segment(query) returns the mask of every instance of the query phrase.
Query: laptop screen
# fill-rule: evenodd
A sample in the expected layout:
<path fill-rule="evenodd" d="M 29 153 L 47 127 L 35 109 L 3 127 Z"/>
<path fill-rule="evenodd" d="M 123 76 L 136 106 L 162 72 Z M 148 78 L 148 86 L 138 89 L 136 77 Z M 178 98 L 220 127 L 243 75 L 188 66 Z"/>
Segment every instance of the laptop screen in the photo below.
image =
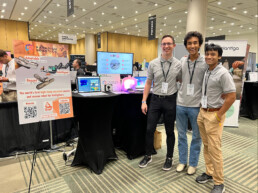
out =
<path fill-rule="evenodd" d="M 84 92 L 97 92 L 101 91 L 100 80 L 100 78 L 98 77 L 77 77 L 77 89 L 79 93 Z"/>
<path fill-rule="evenodd" d="M 147 81 L 147 77 L 133 77 L 137 80 L 136 89 L 144 89 L 146 81 Z"/>

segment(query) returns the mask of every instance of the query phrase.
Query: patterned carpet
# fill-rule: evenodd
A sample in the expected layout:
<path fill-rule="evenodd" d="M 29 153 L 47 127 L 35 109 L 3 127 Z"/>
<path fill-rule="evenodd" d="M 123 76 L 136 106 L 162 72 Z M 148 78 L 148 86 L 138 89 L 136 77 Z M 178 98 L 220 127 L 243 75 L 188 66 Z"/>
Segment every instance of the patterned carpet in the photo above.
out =
<path fill-rule="evenodd" d="M 65 193 L 71 192 L 75 193 L 86 192 L 94 193 L 119 192 L 131 193 L 129 192 L 180 193 L 208 193 L 212 188 L 214 183 L 199 184 L 195 182 L 195 178 L 205 171 L 203 155 L 201 154 L 198 169 L 196 174 L 192 176 L 188 176 L 185 172 L 181 173 L 174 172 L 178 162 L 177 141 L 175 148 L 173 169 L 164 173 L 162 169 L 166 154 L 165 137 L 164 129 L 162 126 L 158 128 L 163 133 L 163 141 L 162 146 L 157 155 L 153 156 L 153 161 L 149 164 L 147 168 L 139 168 L 138 164 L 141 158 L 132 160 L 128 160 L 124 152 L 120 150 L 116 149 L 119 160 L 109 162 L 101 175 L 97 175 L 91 172 L 88 168 L 82 167 L 75 167 L 65 166 L 61 152 L 49 153 L 39 153 L 33 175 L 31 192 L 48 192 Z M 252 120 L 244 118 L 240 118 L 240 124 L 239 128 L 224 128 L 223 137 L 223 148 L 225 183 L 226 193 L 254 193 L 258 191 L 257 186 L 257 126 L 258 120 Z M 0 160 L 0 182 L 1 192 L 12 192 L 23 193 L 28 192 L 29 177 L 32 157 L 31 155 L 23 155 L 16 159 L 6 160 Z M 188 133 L 188 138 L 191 139 L 191 133 Z"/>

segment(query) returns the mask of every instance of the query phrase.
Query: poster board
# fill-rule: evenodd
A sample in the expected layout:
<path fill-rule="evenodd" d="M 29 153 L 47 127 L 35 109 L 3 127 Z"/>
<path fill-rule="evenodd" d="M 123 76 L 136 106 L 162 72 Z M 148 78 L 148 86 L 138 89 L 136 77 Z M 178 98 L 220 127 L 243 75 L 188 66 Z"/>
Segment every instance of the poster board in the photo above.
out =
<path fill-rule="evenodd" d="M 15 47 L 18 41 L 14 41 L 14 50 L 15 62 L 20 66 L 16 70 L 16 80 L 17 94 L 19 118 L 19 123 L 22 124 L 66 118 L 73 117 L 72 97 L 70 79 L 70 71 L 67 65 L 68 58 L 63 51 L 61 55 L 67 57 L 52 57 L 54 56 L 58 56 L 57 52 L 53 55 L 52 51 L 48 50 L 48 49 L 43 53 L 48 56 L 42 56 L 37 49 L 31 48 L 27 51 L 26 48 L 26 43 L 18 42 L 25 47 Z M 52 45 L 48 44 L 48 48 L 58 48 L 57 50 L 63 46 Z M 33 41 L 31 45 L 36 45 Z"/>

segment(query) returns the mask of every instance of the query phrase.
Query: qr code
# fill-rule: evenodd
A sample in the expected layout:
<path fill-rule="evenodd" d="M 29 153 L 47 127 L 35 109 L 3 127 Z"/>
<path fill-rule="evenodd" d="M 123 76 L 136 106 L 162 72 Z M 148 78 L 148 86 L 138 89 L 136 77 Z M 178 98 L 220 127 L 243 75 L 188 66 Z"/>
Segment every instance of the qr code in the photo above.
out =
<path fill-rule="evenodd" d="M 24 109 L 24 118 L 26 119 L 33 118 L 37 117 L 37 107 L 35 106 L 25 106 Z"/>
<path fill-rule="evenodd" d="M 70 112 L 70 103 L 62 103 L 60 104 L 59 105 L 59 113 L 62 114 L 69 114 Z"/>

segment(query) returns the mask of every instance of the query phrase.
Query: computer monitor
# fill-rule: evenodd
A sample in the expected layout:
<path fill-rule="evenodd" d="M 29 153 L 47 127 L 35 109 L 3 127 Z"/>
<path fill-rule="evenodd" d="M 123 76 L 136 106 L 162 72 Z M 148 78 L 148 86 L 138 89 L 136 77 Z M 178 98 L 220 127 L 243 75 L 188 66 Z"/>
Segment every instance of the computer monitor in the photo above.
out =
<path fill-rule="evenodd" d="M 100 78 L 101 77 L 90 77 L 81 76 L 77 77 L 77 87 L 78 93 L 91 92 L 99 92 L 101 91 Z"/>
<path fill-rule="evenodd" d="M 132 75 L 133 73 L 133 53 L 127 53 L 109 52 L 97 52 L 97 74 L 115 74 L 128 75 Z"/>
<path fill-rule="evenodd" d="M 134 88 L 139 89 L 144 89 L 146 81 L 147 81 L 147 77 L 145 76 L 141 76 L 143 77 L 134 77 L 137 81 L 136 87 Z M 152 85 L 153 87 L 153 84 Z"/>

